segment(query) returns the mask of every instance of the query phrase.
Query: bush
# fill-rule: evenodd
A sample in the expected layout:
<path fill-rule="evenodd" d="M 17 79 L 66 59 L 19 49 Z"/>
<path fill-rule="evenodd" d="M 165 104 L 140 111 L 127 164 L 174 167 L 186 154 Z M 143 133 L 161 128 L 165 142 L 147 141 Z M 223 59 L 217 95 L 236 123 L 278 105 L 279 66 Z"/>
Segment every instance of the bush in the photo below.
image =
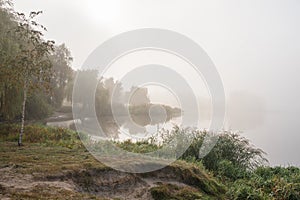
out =
<path fill-rule="evenodd" d="M 267 163 L 267 161 L 264 157 L 265 153 L 261 149 L 257 148 L 250 144 L 249 140 L 241 136 L 237 133 L 229 131 L 225 131 L 221 134 L 220 134 L 217 142 L 214 148 L 203 158 L 199 158 L 199 150 L 203 144 L 204 138 L 209 134 L 213 134 L 206 131 L 193 130 L 189 129 L 182 129 L 176 126 L 173 131 L 164 133 L 163 137 L 164 141 L 163 143 L 168 143 L 175 138 L 184 138 L 177 141 L 187 142 L 185 141 L 189 140 L 193 140 L 189 147 L 181 157 L 181 159 L 187 160 L 191 160 L 202 161 L 203 165 L 208 169 L 218 174 L 220 167 L 233 167 L 237 169 L 242 173 L 246 170 L 252 170 Z M 226 164 L 228 166 L 223 166 Z M 231 166 L 229 166 L 229 162 Z"/>

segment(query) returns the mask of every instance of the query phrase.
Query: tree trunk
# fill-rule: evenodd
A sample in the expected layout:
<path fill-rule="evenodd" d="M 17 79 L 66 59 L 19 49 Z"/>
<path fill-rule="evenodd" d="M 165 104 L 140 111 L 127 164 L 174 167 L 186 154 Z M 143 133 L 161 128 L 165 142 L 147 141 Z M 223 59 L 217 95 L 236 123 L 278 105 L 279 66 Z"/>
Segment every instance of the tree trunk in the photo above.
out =
<path fill-rule="evenodd" d="M 18 145 L 21 146 L 22 144 L 22 139 L 24 131 L 25 114 L 26 103 L 27 99 L 27 88 L 25 83 L 24 90 L 23 102 L 22 107 L 22 115 L 21 124 L 21 128 L 19 136 Z"/>

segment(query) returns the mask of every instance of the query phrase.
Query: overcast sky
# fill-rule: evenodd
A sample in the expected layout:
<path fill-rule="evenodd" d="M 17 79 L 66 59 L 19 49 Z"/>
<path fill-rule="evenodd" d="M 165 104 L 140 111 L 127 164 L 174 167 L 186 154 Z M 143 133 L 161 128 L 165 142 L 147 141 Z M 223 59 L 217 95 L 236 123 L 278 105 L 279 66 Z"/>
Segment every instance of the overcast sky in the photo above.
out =
<path fill-rule="evenodd" d="M 230 112 L 235 112 L 229 125 L 233 128 L 244 129 L 245 135 L 269 154 L 271 164 L 300 164 L 299 148 L 300 138 L 299 134 L 300 96 L 300 8 L 300 0 L 218 0 L 203 1 L 199 0 L 105 0 L 88 0 L 84 1 L 74 0 L 14 0 L 16 10 L 28 13 L 34 10 L 43 10 L 44 14 L 38 20 L 49 29 L 45 36 L 49 39 L 53 39 L 58 43 L 65 43 L 70 49 L 74 58 L 73 67 L 79 69 L 90 53 L 104 41 L 115 35 L 130 30 L 147 27 L 168 29 L 184 34 L 198 43 L 207 53 L 215 64 L 223 81 L 229 106 L 238 105 Z"/>

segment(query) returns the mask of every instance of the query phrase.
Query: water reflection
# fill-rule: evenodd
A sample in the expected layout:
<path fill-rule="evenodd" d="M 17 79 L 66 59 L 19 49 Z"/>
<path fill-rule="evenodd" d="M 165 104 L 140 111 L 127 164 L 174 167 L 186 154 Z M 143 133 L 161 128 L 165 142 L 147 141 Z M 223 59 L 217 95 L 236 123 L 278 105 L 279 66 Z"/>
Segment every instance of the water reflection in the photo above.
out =
<path fill-rule="evenodd" d="M 153 135 L 157 133 L 159 130 L 164 129 L 171 129 L 175 124 L 179 124 L 181 119 L 181 116 L 168 118 L 165 120 L 157 121 L 153 122 L 149 116 L 145 115 L 134 115 L 136 116 L 132 116 L 132 120 L 129 119 L 124 117 L 122 123 L 117 123 L 113 120 L 105 118 L 102 118 L 100 121 L 101 126 L 103 130 L 108 136 L 109 137 L 114 139 L 123 141 L 129 139 L 134 140 L 138 140 L 146 138 L 148 138 Z M 162 118 L 162 116 L 158 116 L 158 118 Z"/>
<path fill-rule="evenodd" d="M 129 115 L 119 115 L 112 117 L 99 117 L 99 123 L 102 129 L 106 134 L 109 138 L 120 140 L 124 140 L 129 139 L 137 140 L 149 137 L 154 134 L 158 132 L 162 128 L 166 129 L 170 129 L 176 124 L 180 123 L 181 116 L 181 112 L 174 110 L 171 112 L 165 110 L 164 106 L 160 105 L 153 105 L 149 107 L 148 114 L 142 112 L 140 113 L 129 113 Z"/>
<path fill-rule="evenodd" d="M 100 116 L 96 119 L 91 118 L 79 119 L 74 120 L 70 119 L 64 120 L 64 117 L 58 113 L 49 120 L 46 125 L 58 127 L 69 128 L 76 131 L 75 122 L 77 126 L 81 126 L 81 129 L 84 130 L 90 135 L 95 138 L 103 138 L 119 140 L 125 140 L 129 139 L 134 140 L 138 140 L 149 137 L 154 134 L 161 129 L 171 129 L 175 125 L 179 125 L 181 121 L 181 111 L 177 109 L 173 109 L 171 113 L 170 109 L 166 111 L 165 107 L 161 105 L 151 105 L 148 110 L 148 114 L 143 112 L 137 113 L 129 113 L 129 115 L 122 114 L 114 116 L 109 115 L 105 116 Z M 97 121 L 102 130 L 102 133 L 96 132 L 95 121 Z"/>

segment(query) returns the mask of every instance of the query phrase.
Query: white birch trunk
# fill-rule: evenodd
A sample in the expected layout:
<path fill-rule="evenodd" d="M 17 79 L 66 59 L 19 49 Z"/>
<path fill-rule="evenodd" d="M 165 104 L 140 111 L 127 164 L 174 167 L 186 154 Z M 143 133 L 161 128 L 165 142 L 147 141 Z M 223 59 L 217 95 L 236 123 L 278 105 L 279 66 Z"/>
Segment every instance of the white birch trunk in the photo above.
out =
<path fill-rule="evenodd" d="M 25 112 L 27 97 L 27 88 L 25 83 L 24 90 L 24 94 L 23 98 L 22 111 L 21 127 L 20 133 L 19 136 L 18 145 L 21 146 L 22 144 L 22 139 L 24 131 L 25 116 Z"/>

